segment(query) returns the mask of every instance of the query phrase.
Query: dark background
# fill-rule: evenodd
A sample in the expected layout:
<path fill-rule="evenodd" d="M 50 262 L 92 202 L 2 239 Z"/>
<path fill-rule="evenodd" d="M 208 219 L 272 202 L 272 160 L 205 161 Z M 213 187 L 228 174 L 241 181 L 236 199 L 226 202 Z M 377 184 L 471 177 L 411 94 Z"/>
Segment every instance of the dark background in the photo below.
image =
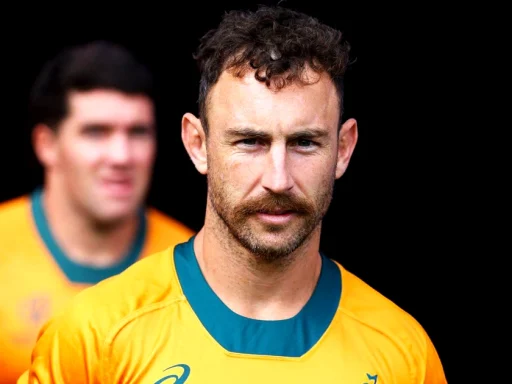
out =
<path fill-rule="evenodd" d="M 453 48 L 448 30 L 444 27 L 447 17 L 434 6 L 422 8 L 418 5 L 415 10 L 388 6 L 320 1 L 286 1 L 283 5 L 305 11 L 341 29 L 352 46 L 352 54 L 356 61 L 347 72 L 346 85 L 345 118 L 354 117 L 359 121 L 360 138 L 347 173 L 337 182 L 333 204 L 324 222 L 322 250 L 413 315 L 426 329 L 437 348 L 449 378 L 453 356 L 449 337 L 450 311 L 454 298 L 453 277 L 457 267 L 457 239 L 453 229 L 462 219 L 457 199 L 456 148 L 447 144 L 455 116 L 450 104 Z M 181 143 L 180 123 L 183 112 L 197 112 L 198 73 L 192 54 L 202 34 L 216 25 L 225 10 L 276 2 L 224 1 L 211 3 L 139 4 L 121 9 L 104 4 L 102 8 L 87 8 L 71 3 L 68 8 L 32 9 L 31 13 L 16 21 L 4 49 L 2 94 L 10 100 L 3 112 L 4 122 L 0 159 L 2 178 L 0 202 L 30 191 L 43 180 L 32 152 L 26 112 L 28 92 L 43 63 L 65 46 L 97 39 L 108 39 L 124 44 L 140 57 L 154 71 L 159 89 L 158 110 L 159 136 L 159 152 L 153 185 L 149 198 L 150 203 L 196 230 L 200 229 L 203 220 L 206 198 L 205 180 L 194 168 Z"/>

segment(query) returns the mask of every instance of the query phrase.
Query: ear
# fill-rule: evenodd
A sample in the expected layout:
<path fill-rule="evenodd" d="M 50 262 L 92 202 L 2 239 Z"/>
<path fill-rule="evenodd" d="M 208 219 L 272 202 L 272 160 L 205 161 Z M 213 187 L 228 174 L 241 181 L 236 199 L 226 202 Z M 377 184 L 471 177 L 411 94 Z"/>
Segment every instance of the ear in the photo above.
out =
<path fill-rule="evenodd" d="M 336 170 L 336 179 L 340 178 L 345 172 L 347 168 L 351 158 L 357 142 L 358 138 L 358 132 L 357 121 L 354 119 L 348 119 L 342 126 L 339 135 L 338 152 L 338 156 Z"/>
<path fill-rule="evenodd" d="M 190 113 L 186 113 L 182 119 L 182 141 L 189 156 L 199 172 L 204 175 L 207 173 L 207 160 L 206 139 L 204 130 L 200 121 L 197 117 Z"/>
<path fill-rule="evenodd" d="M 57 160 L 57 156 L 56 133 L 53 129 L 44 124 L 39 124 L 34 127 L 32 134 L 32 142 L 35 154 L 41 164 L 45 167 L 49 167 L 55 164 Z"/>

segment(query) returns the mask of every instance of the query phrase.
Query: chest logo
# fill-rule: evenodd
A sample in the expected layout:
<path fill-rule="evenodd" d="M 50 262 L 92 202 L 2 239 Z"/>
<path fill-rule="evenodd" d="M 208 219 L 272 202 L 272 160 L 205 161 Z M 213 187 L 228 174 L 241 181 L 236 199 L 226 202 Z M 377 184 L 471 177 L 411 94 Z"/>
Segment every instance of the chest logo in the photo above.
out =
<path fill-rule="evenodd" d="M 368 374 L 366 374 L 369 381 L 367 382 L 362 383 L 364 384 L 377 384 L 378 375 L 371 375 L 367 373 Z"/>
<path fill-rule="evenodd" d="M 164 371 L 167 375 L 158 380 L 153 384 L 160 384 L 165 382 L 169 384 L 184 384 L 188 378 L 190 373 L 190 367 L 185 364 L 178 364 L 168 367 Z M 174 381 L 168 381 L 172 379 Z"/>

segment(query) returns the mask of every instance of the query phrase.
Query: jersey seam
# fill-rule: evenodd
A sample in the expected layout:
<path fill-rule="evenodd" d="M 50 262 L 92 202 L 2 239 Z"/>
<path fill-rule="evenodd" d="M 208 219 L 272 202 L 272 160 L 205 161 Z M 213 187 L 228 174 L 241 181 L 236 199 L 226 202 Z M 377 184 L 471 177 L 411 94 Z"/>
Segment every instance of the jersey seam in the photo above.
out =
<path fill-rule="evenodd" d="M 162 309 L 178 302 L 184 301 L 185 297 L 181 294 L 181 296 L 158 303 L 153 303 L 138 309 L 135 311 L 128 314 L 118 321 L 112 326 L 110 331 L 107 332 L 102 345 L 101 371 L 101 375 L 104 379 L 103 382 L 111 382 L 110 380 L 111 372 L 105 372 L 106 367 L 113 366 L 107 363 L 109 363 L 111 348 L 114 340 L 122 329 L 128 325 L 131 322 L 148 313 Z"/>
<path fill-rule="evenodd" d="M 346 309 L 340 306 L 340 312 L 348 316 L 359 323 L 374 330 L 383 336 L 387 336 L 385 332 L 379 328 L 371 325 L 367 322 L 362 320 L 354 314 Z M 401 341 L 403 342 L 409 352 L 411 352 L 411 341 L 408 337 L 400 336 Z M 409 367 L 408 372 L 409 370 L 409 376 L 413 382 L 415 376 L 412 371 L 412 367 L 414 367 L 414 363 L 409 360 L 411 359 L 406 359 Z M 404 355 L 407 356 L 409 355 Z"/>

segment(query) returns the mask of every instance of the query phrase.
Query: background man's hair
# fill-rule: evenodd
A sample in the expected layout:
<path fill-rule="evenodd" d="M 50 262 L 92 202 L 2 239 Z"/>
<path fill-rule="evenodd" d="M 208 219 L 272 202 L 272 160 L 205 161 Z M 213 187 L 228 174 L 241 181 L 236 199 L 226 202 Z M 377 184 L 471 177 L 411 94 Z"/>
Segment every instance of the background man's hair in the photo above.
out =
<path fill-rule="evenodd" d="M 88 91 L 96 89 L 107 89 L 116 90 L 128 94 L 142 94 L 154 99 L 153 77 L 150 71 L 125 48 L 117 44 L 105 41 L 95 41 L 82 45 L 73 47 L 62 52 L 50 61 L 46 63 L 34 84 L 30 94 L 29 109 L 31 124 L 43 123 L 55 129 L 68 112 L 68 94 L 73 91 Z"/>

